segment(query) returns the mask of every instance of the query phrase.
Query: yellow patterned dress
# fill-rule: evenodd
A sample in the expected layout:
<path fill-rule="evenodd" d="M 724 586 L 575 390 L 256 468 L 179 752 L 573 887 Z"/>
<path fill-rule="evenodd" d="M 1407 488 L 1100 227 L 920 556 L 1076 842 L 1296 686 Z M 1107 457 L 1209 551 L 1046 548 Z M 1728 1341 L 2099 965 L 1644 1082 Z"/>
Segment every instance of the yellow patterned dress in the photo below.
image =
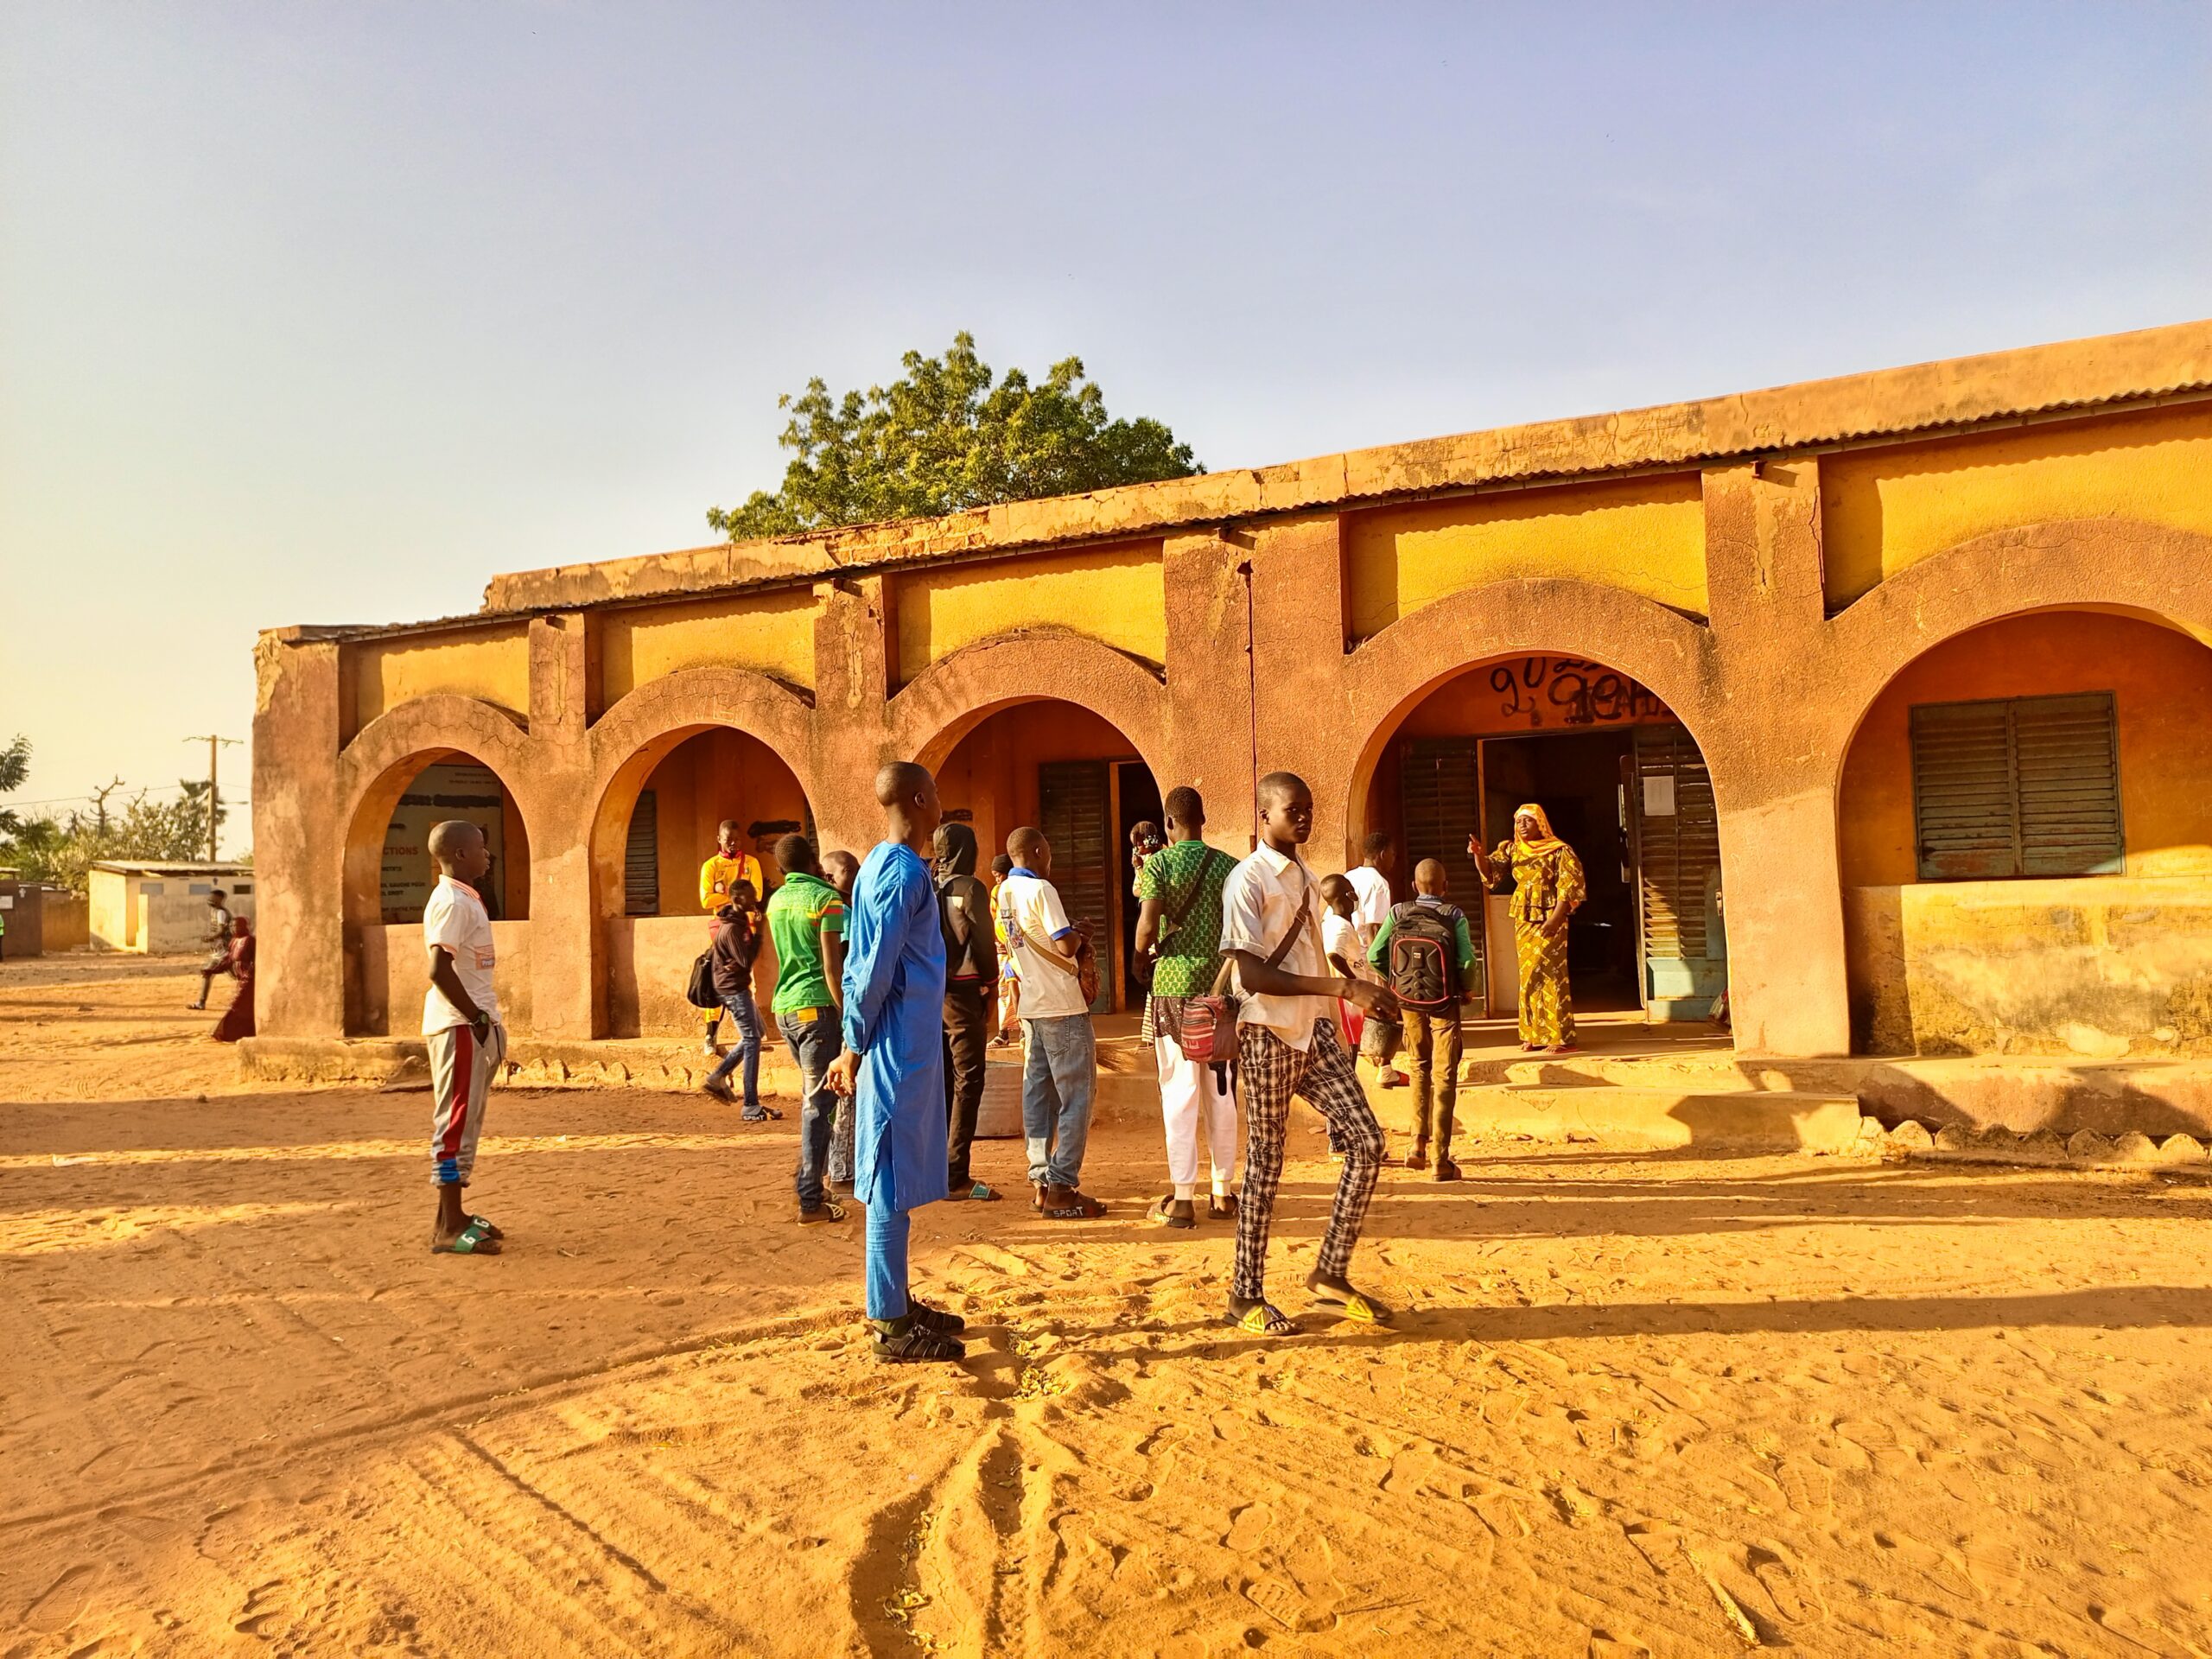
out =
<path fill-rule="evenodd" d="M 1567 928 L 1562 925 L 1554 938 L 1546 938 L 1542 925 L 1558 909 L 1579 906 L 1586 892 L 1584 871 L 1577 855 L 1564 842 L 1548 837 L 1534 845 L 1516 840 L 1500 842 L 1490 857 L 1501 873 L 1509 869 L 1516 887 L 1508 905 L 1514 925 L 1519 980 L 1519 1033 L 1523 1044 L 1541 1047 L 1570 1047 L 1577 1042 L 1569 984 Z"/>

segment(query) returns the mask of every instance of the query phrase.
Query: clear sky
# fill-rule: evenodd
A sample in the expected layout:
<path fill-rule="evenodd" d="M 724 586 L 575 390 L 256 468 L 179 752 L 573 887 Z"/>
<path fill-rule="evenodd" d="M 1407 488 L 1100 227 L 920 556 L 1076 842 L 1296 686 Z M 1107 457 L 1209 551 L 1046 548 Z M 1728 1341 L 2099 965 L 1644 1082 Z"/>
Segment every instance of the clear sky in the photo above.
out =
<path fill-rule="evenodd" d="M 175 4 L 15 0 L 0 12 L 0 729 L 38 747 L 25 802 L 76 796 L 110 776 L 164 785 L 202 762 L 188 734 L 250 734 L 254 632 L 270 625 L 414 620 L 472 610 L 493 572 L 705 543 L 704 511 L 780 477 L 776 397 L 820 372 L 836 388 L 892 378 L 903 349 L 939 349 L 963 326 L 997 368 L 1081 354 L 1116 411 L 1161 416 L 1215 468 L 2212 315 L 2212 6 L 2179 5 L 1105 5 Z"/>

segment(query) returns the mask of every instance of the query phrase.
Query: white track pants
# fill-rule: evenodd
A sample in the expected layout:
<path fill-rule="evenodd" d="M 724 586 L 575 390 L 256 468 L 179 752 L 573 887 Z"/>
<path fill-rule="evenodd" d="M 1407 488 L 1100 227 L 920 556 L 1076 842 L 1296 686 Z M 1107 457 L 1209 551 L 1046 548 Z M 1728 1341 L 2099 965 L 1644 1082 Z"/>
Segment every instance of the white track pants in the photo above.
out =
<path fill-rule="evenodd" d="M 1199 1143 L 1202 1132 L 1210 1152 L 1212 1174 L 1225 1183 L 1235 1171 L 1238 1146 L 1236 1103 L 1233 1094 L 1222 1090 L 1217 1083 L 1214 1068 L 1188 1060 L 1175 1039 L 1161 1034 L 1154 1041 L 1161 1097 L 1170 1179 L 1179 1188 L 1196 1186 L 1199 1179 Z"/>

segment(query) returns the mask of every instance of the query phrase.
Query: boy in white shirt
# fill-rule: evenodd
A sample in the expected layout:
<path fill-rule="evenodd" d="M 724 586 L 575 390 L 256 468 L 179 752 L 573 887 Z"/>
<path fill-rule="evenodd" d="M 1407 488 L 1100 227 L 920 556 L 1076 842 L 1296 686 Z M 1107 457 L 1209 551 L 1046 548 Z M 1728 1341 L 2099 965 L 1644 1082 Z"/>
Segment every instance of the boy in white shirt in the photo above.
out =
<path fill-rule="evenodd" d="M 499 1254 L 503 1233 L 486 1218 L 465 1212 L 462 1196 L 472 1172 L 489 1087 L 507 1049 L 493 986 L 495 953 L 491 921 L 473 885 L 487 870 L 491 856 L 481 829 L 466 820 L 449 820 L 433 827 L 428 848 L 441 873 L 425 908 L 423 925 L 429 971 L 422 1022 L 433 1081 L 432 1159 L 439 1202 L 431 1248 L 434 1253 Z"/>
<path fill-rule="evenodd" d="M 1079 1190 L 1080 1173 L 1092 1115 L 1096 1081 L 1095 1033 L 1079 981 L 1084 936 L 1070 923 L 1051 876 L 1051 847 L 1040 830 L 1026 826 L 1013 831 L 1007 846 L 1014 866 L 995 895 L 995 920 L 1003 931 L 1020 979 L 1020 1015 L 1027 1039 L 1022 1087 L 1024 1132 L 1037 1209 L 1048 1219 L 1088 1219 L 1104 1215 L 1104 1205 Z"/>

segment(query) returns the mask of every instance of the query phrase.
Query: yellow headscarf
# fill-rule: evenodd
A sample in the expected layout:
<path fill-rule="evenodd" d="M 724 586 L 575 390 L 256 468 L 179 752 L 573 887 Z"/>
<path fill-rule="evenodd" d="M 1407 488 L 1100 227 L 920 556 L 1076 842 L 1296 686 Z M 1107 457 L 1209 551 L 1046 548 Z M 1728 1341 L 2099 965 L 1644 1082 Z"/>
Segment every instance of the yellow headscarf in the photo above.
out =
<path fill-rule="evenodd" d="M 1532 855 L 1543 855 L 1564 849 L 1565 844 L 1555 837 L 1545 810 L 1540 804 L 1527 802 L 1515 809 L 1515 841 L 1521 849 Z M 1518 820 L 1524 816 L 1534 817 L 1538 826 L 1540 835 L 1533 840 L 1522 840 L 1518 830 Z"/>

